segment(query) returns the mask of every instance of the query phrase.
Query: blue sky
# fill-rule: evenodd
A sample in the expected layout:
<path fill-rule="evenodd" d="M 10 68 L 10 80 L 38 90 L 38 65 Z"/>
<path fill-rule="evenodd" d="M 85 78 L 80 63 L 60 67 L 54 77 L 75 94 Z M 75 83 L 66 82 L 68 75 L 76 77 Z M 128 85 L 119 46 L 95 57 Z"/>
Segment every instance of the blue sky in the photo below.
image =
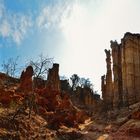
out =
<path fill-rule="evenodd" d="M 139 9 L 140 1 L 138 0 L 0 0 L 0 58 L 1 62 L 6 59 L 12 57 L 20 56 L 20 64 L 24 64 L 27 60 L 32 59 L 36 59 L 38 55 L 42 53 L 46 56 L 53 57 L 55 62 L 60 63 L 60 75 L 65 75 L 68 77 L 74 73 L 76 73 L 80 76 L 90 78 L 94 85 L 95 85 L 95 89 L 98 89 L 100 93 L 100 77 L 106 73 L 105 55 L 104 50 L 106 48 L 110 48 L 110 40 L 116 40 L 120 43 L 120 40 L 123 36 L 125 32 L 140 33 L 140 7 Z"/>

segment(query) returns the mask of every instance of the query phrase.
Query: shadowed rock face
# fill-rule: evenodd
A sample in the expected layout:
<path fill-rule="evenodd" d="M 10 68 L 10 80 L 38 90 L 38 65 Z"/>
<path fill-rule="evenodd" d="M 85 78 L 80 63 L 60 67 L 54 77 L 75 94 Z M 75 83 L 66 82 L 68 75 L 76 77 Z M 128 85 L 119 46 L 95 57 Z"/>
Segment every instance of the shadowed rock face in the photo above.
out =
<path fill-rule="evenodd" d="M 112 97 L 113 99 L 112 91 L 113 87 L 112 89 L 112 78 L 111 63 L 111 55 L 110 50 L 106 50 L 105 48 L 106 58 L 106 65 L 107 69 L 106 78 L 106 90 L 107 96 L 104 96 L 105 102 L 107 104 L 108 108 L 111 108 L 112 106 Z"/>
<path fill-rule="evenodd" d="M 59 64 L 55 64 L 57 63 L 53 64 L 53 67 L 50 69 L 49 70 L 47 82 L 47 86 L 52 87 L 50 88 L 56 91 L 60 91 L 60 86 L 59 73 Z"/>
<path fill-rule="evenodd" d="M 28 66 L 25 71 L 22 71 L 20 79 L 20 89 L 21 89 L 25 91 L 32 91 L 32 82 L 33 70 L 32 66 Z"/>
<path fill-rule="evenodd" d="M 113 106 L 115 107 L 119 107 L 123 105 L 122 94 L 122 66 L 121 62 L 122 63 L 121 53 L 122 49 L 121 51 L 121 45 L 119 45 L 116 41 L 112 42 L 114 41 L 111 41 L 111 47 L 112 55 L 113 67 L 112 65 L 113 71 L 113 78 L 114 76 L 113 83 L 113 97 L 114 95 L 113 102 Z"/>
<path fill-rule="evenodd" d="M 107 71 L 106 76 L 102 78 L 102 89 L 103 99 L 106 104 L 115 108 L 119 108 L 118 107 L 130 105 L 139 101 L 140 97 L 140 34 L 136 34 L 126 33 L 122 39 L 121 38 L 121 43 L 119 44 L 115 41 L 111 41 L 111 55 L 109 50 L 105 50 L 106 55 Z M 111 62 L 111 56 L 112 58 L 112 65 Z"/>

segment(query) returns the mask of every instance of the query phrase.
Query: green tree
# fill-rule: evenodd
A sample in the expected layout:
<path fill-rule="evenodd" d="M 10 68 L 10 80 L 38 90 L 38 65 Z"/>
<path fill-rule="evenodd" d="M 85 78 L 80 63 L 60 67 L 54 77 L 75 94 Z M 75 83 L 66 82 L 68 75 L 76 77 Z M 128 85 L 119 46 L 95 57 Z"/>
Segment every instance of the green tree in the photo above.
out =
<path fill-rule="evenodd" d="M 77 74 L 73 74 L 70 78 L 70 79 L 72 83 L 72 89 L 73 91 L 77 89 L 76 88 L 79 84 L 79 80 L 80 80 L 79 76 Z"/>
<path fill-rule="evenodd" d="M 80 78 L 79 82 L 81 87 L 84 88 L 85 87 L 92 88 L 93 85 L 92 84 L 90 80 L 88 79 L 90 78 Z"/>

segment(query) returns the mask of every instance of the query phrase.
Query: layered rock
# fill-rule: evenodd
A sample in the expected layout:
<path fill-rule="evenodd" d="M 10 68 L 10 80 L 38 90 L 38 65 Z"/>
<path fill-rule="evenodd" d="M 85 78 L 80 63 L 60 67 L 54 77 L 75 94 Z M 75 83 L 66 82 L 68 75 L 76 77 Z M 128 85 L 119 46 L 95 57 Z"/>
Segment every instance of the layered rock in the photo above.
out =
<path fill-rule="evenodd" d="M 123 97 L 124 98 L 124 102 L 131 104 L 139 100 L 140 98 L 140 34 L 136 34 L 126 33 L 124 37 L 121 42 L 122 42 L 122 74 L 123 88 L 123 92 L 125 93 Z"/>
<path fill-rule="evenodd" d="M 120 45 L 115 41 L 111 41 L 111 55 L 109 51 L 105 50 L 106 55 L 107 69 L 107 75 L 102 77 L 102 94 L 104 102 L 109 105 L 112 105 L 112 107 L 117 108 L 123 106 L 127 106 L 132 104 L 140 100 L 140 34 L 136 34 L 126 33 L 121 41 Z M 112 66 L 111 65 L 111 60 L 110 56 L 113 56 L 112 57 Z M 111 82 L 111 80 L 112 76 L 113 78 Z M 111 67 L 113 68 L 112 70 Z"/>
<path fill-rule="evenodd" d="M 48 86 L 54 90 L 56 91 L 60 91 L 60 86 L 59 73 L 59 64 L 55 64 L 57 63 L 53 64 L 53 66 L 50 70 L 49 68 L 47 83 L 47 87 Z"/>
<path fill-rule="evenodd" d="M 87 106 L 92 106 L 94 104 L 94 100 L 93 93 L 90 88 L 84 88 L 82 89 L 83 95 L 84 104 Z"/>
<path fill-rule="evenodd" d="M 34 71 L 33 73 L 33 69 L 32 66 L 28 66 L 25 71 L 22 71 L 20 79 L 20 85 L 19 89 L 23 90 L 24 91 L 32 91 L 32 78 Z"/>
<path fill-rule="evenodd" d="M 106 50 L 105 48 L 106 58 L 106 64 L 107 68 L 106 79 L 106 85 L 103 84 L 104 82 L 103 80 L 102 82 L 103 85 L 101 86 L 105 86 L 105 90 L 103 98 L 105 103 L 107 107 L 107 108 L 111 108 L 112 106 L 112 100 L 113 102 L 112 98 L 113 100 L 112 88 L 113 90 L 112 85 L 113 85 L 112 82 L 112 78 L 111 63 L 111 57 L 110 50 Z M 105 77 L 102 77 L 102 81 L 103 79 Z"/>
<path fill-rule="evenodd" d="M 114 95 L 113 102 L 113 106 L 118 107 L 122 106 L 122 66 L 121 61 L 122 63 L 121 52 L 121 45 L 119 45 L 116 41 L 112 42 L 114 41 L 111 41 L 112 56 L 113 66 L 113 77 L 114 75 L 113 84 L 113 91 Z"/>
<path fill-rule="evenodd" d="M 102 76 L 101 77 L 101 89 L 102 93 L 102 97 L 105 101 L 106 95 L 106 82 L 105 75 L 104 75 Z"/>
<path fill-rule="evenodd" d="M 88 87 L 77 87 L 73 96 L 72 95 L 72 100 L 75 105 L 79 107 L 79 108 L 86 109 L 86 110 L 89 114 L 93 112 L 93 111 L 97 111 L 99 108 L 99 106 L 101 102 L 100 95 L 96 94 L 93 90 Z"/>

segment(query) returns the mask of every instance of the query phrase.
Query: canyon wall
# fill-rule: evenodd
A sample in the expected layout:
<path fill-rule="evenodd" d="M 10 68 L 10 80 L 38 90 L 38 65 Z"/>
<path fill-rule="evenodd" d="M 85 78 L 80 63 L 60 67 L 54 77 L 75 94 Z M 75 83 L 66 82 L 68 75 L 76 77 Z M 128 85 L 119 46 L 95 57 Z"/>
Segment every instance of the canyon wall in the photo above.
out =
<path fill-rule="evenodd" d="M 127 106 L 132 104 L 135 103 L 140 100 L 140 34 L 138 34 L 126 33 L 122 39 L 121 38 L 121 43 L 119 44 L 115 41 L 111 41 L 111 55 L 109 50 L 105 50 L 106 55 L 107 71 L 106 75 L 102 76 L 102 84 L 101 82 L 102 88 L 102 94 L 103 100 L 107 107 L 110 108 L 118 108 L 122 106 Z M 112 59 L 112 64 L 111 62 Z"/>

